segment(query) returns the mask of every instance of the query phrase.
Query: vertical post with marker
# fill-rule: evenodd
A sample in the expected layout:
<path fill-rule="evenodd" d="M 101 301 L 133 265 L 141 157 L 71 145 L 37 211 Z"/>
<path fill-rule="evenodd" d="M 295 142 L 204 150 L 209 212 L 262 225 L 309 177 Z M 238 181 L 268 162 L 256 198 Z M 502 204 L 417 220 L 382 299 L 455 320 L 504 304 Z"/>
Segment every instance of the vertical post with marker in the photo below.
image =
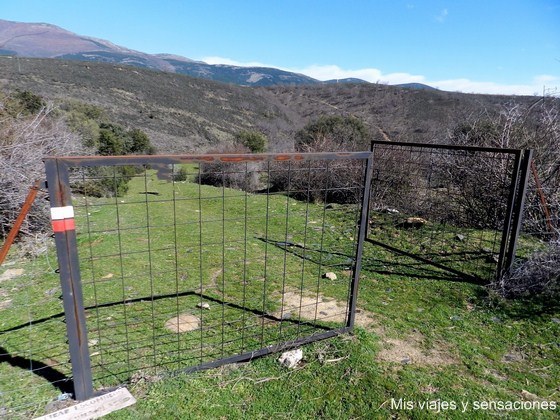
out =
<path fill-rule="evenodd" d="M 93 386 L 84 307 L 76 242 L 76 233 L 67 165 L 55 158 L 46 158 L 45 163 L 48 188 L 51 206 L 51 218 L 55 239 L 64 307 L 67 332 L 72 368 L 74 391 L 74 399 L 82 401 L 93 397 Z"/>

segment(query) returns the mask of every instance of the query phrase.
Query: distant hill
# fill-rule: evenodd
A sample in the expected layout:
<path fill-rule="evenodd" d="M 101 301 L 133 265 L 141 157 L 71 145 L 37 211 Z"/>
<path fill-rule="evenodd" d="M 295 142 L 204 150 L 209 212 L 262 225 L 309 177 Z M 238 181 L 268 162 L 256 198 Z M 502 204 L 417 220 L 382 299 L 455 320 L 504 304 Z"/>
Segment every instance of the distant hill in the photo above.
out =
<path fill-rule="evenodd" d="M 428 85 L 420 83 L 407 83 L 403 84 L 398 84 L 394 86 L 407 89 L 428 90 L 438 90 L 438 89 Z"/>
<path fill-rule="evenodd" d="M 242 67 L 227 65 L 213 65 L 179 56 L 167 54 L 149 54 L 116 45 L 108 41 L 76 34 L 56 26 L 44 23 L 23 23 L 0 20 L 0 55 L 40 58 L 54 58 L 80 61 L 99 62 L 132 66 L 188 75 L 206 79 L 246 86 L 298 85 L 303 84 L 318 84 L 322 82 L 304 75 L 285 71 L 273 68 L 257 67 Z"/>
<path fill-rule="evenodd" d="M 6 90 L 30 90 L 58 103 L 76 100 L 103 107 L 112 119 L 129 128 L 140 128 L 147 132 L 160 153 L 201 152 L 215 150 L 232 143 L 235 134 L 241 130 L 257 130 L 268 135 L 271 151 L 287 151 L 293 148 L 294 133 L 312 120 L 322 115 L 353 115 L 364 121 L 374 139 L 389 139 L 395 141 L 445 142 L 448 134 L 458 123 L 477 115 L 490 115 L 501 110 L 503 106 L 514 101 L 524 106 L 534 103 L 535 97 L 466 94 L 428 89 L 406 89 L 381 84 L 331 83 L 307 85 L 290 85 L 263 87 L 245 87 L 151 69 L 106 63 L 0 56 L 0 88 Z"/>

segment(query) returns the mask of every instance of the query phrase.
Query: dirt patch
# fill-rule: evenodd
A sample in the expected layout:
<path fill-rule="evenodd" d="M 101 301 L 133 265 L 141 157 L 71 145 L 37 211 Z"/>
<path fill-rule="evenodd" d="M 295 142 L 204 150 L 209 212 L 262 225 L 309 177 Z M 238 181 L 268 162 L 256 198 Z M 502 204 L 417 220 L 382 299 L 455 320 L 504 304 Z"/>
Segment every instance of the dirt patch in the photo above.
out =
<path fill-rule="evenodd" d="M 5 272 L 0 275 L 0 282 L 7 280 L 9 280 L 15 278 L 24 274 L 25 270 L 23 269 L 7 269 Z"/>
<path fill-rule="evenodd" d="M 190 331 L 197 330 L 200 326 L 200 319 L 192 314 L 184 313 L 165 321 L 165 328 L 174 333 L 182 333 Z"/>
<path fill-rule="evenodd" d="M 2 310 L 11 307 L 12 301 L 11 299 L 7 299 L 9 300 L 1 301 L 0 302 L 0 310 Z"/>
<path fill-rule="evenodd" d="M 304 296 L 296 291 L 286 291 L 281 298 L 282 308 L 271 314 L 277 318 L 291 319 L 290 318 L 310 320 L 311 321 L 326 321 L 342 323 L 346 322 L 347 312 L 346 302 L 341 302 L 335 299 L 322 296 L 323 295 L 313 296 Z M 368 327 L 374 323 L 374 315 L 368 311 L 357 309 L 355 317 L 355 324 L 364 327 Z"/>
<path fill-rule="evenodd" d="M 434 349 L 426 350 L 421 348 L 424 340 L 422 334 L 415 332 L 404 339 L 390 338 L 381 338 L 384 343 L 384 348 L 378 353 L 377 358 L 379 361 L 400 363 L 405 364 L 428 365 L 432 366 L 449 365 L 457 362 L 450 353 L 443 348 L 439 349 Z"/>

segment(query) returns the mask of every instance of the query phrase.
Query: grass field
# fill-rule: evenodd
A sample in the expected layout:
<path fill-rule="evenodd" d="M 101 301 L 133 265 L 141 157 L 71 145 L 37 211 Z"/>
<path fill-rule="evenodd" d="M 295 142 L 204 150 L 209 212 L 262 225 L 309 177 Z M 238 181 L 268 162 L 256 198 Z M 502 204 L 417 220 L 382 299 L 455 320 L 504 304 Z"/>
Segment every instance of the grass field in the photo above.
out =
<path fill-rule="evenodd" d="M 559 411 L 542 408 L 560 399 L 560 310 L 555 302 L 507 302 L 490 295 L 484 287 L 465 282 L 456 275 L 392 252 L 369 241 L 365 244 L 355 333 L 303 346 L 304 360 L 294 371 L 279 366 L 276 355 L 187 375 L 165 376 L 167 372 L 343 325 L 356 241 L 359 207 L 305 203 L 281 195 L 251 194 L 187 182 L 175 183 L 159 180 L 152 171 L 131 181 L 129 192 L 123 198 L 75 198 L 80 260 L 95 386 L 99 388 L 126 382 L 138 401 L 134 406 L 113 414 L 108 418 L 431 418 L 440 409 L 448 418 L 488 418 L 496 416 L 555 418 Z M 57 400 L 64 390 L 64 376 L 70 375 L 59 289 L 52 244 L 48 244 L 44 255 L 33 260 L 11 257 L 9 269 L 25 269 L 24 274 L 2 281 L 0 346 L 4 349 L 0 369 L 0 409 L 3 415 L 28 417 L 67 404 Z M 493 268 L 493 233 L 430 225 L 410 232 L 399 229 L 388 215 L 373 213 L 369 238 L 412 252 L 422 249 L 437 259 L 453 258 L 455 269 L 485 277 Z M 184 312 L 198 317 L 201 327 L 181 334 L 165 328 L 166 322 Z M 533 406 L 533 410 L 484 410 L 483 402 L 524 402 Z M 315 310 L 314 318 L 305 313 L 306 297 L 325 300 L 334 311 Z M 44 367 L 30 373 L 29 359 L 43 363 Z M 336 272 L 337 281 L 322 279 L 324 271 Z M 208 302 L 209 310 L 197 306 Z"/>

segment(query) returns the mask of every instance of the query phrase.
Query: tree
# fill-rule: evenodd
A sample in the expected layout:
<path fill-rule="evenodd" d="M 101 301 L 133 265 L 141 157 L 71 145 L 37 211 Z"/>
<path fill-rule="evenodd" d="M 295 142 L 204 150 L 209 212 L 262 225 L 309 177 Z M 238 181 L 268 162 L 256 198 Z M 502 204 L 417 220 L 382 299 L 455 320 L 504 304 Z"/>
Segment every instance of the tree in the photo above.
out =
<path fill-rule="evenodd" d="M 260 132 L 244 130 L 239 132 L 235 136 L 236 141 L 242 145 L 246 147 L 253 153 L 262 153 L 266 151 L 268 143 L 266 136 Z"/>
<path fill-rule="evenodd" d="M 352 116 L 321 116 L 320 118 L 308 124 L 302 129 L 296 133 L 295 139 L 296 150 L 303 151 L 347 151 L 368 150 L 370 138 L 369 132 L 362 120 Z"/>
<path fill-rule="evenodd" d="M 286 191 L 295 198 L 310 199 L 318 202 L 355 203 L 359 200 L 364 178 L 363 162 L 352 160 L 331 161 L 326 166 L 329 170 L 325 170 L 325 163 L 321 161 L 293 163 L 289 170 L 282 169 L 272 172 L 271 180 L 275 188 L 282 191 Z M 309 123 L 295 135 L 295 146 L 297 151 L 304 152 L 353 151 L 368 150 L 370 138 L 368 130 L 362 121 L 355 117 L 349 116 L 323 116 L 318 119 Z"/>

